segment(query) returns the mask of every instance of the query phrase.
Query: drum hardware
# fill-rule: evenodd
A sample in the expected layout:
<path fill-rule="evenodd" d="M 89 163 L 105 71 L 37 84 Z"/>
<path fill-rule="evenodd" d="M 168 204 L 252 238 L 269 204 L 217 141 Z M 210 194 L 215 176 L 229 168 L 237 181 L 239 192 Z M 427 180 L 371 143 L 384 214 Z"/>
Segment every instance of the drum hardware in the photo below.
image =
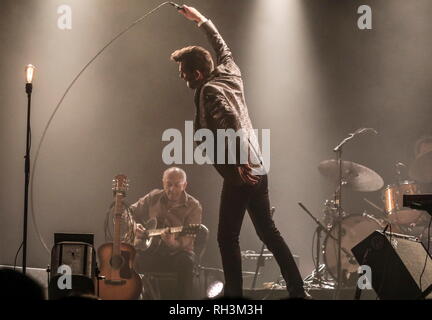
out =
<path fill-rule="evenodd" d="M 321 233 L 323 232 L 327 235 L 326 239 L 330 238 L 336 242 L 338 242 L 336 237 L 309 211 L 300 201 L 299 206 L 308 214 L 317 225 L 316 234 L 317 232 L 316 258 L 315 269 L 312 275 L 305 279 L 309 284 L 311 286 L 325 287 L 334 286 L 329 280 L 327 264 L 321 265 L 320 260 L 322 250 L 321 249 Z M 353 255 L 345 248 L 341 247 L 341 252 L 343 252 L 345 259 L 351 263 L 355 264 L 355 259 Z M 336 276 L 332 276 L 333 279 L 336 280 Z"/>
<path fill-rule="evenodd" d="M 396 171 L 397 180 L 398 182 L 402 182 L 403 181 L 401 177 L 402 176 L 401 171 L 400 167 L 401 168 L 404 167 L 404 168 L 408 167 L 403 163 L 401 162 L 397 162 L 395 165 Z"/>
<path fill-rule="evenodd" d="M 333 150 L 336 154 L 336 159 L 329 160 L 321 162 L 318 168 L 320 173 L 336 182 L 338 187 L 337 192 L 335 192 L 335 203 L 338 209 L 335 226 L 338 230 L 337 237 L 337 273 L 336 282 L 337 286 L 335 292 L 335 299 L 339 298 L 342 282 L 342 270 L 341 266 L 342 260 L 342 251 L 344 251 L 341 244 L 342 238 L 342 188 L 344 180 L 347 186 L 354 190 L 367 192 L 380 190 L 384 184 L 383 179 L 374 171 L 366 167 L 356 163 L 342 160 L 342 151 L 345 144 L 359 134 L 367 132 L 373 132 L 378 135 L 378 133 L 374 128 L 360 128 L 343 139 Z"/>
<path fill-rule="evenodd" d="M 363 198 L 364 201 L 373 207 L 380 212 L 383 217 L 387 217 L 385 215 L 385 210 L 381 207 L 377 205 L 373 202 L 366 198 Z"/>
<path fill-rule="evenodd" d="M 334 289 L 335 285 L 334 281 L 329 277 L 325 264 L 319 264 L 318 268 L 315 264 L 315 268 L 310 275 L 303 279 L 304 285 L 310 289 L 314 288 L 315 289 Z"/>
<path fill-rule="evenodd" d="M 334 200 L 330 200 L 326 199 L 324 203 L 324 207 L 323 214 L 324 215 L 323 222 L 323 223 L 327 230 L 331 229 L 334 223 L 334 220 L 337 214 L 337 207 Z"/>

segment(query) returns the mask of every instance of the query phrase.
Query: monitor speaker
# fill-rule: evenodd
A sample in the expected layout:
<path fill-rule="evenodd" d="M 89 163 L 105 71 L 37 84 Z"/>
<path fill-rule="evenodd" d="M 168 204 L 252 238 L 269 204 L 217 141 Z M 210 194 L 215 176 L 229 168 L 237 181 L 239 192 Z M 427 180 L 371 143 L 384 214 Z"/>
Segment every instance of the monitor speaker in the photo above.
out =
<path fill-rule="evenodd" d="M 51 266 L 50 281 L 48 289 L 48 293 L 49 299 L 59 299 L 64 297 L 88 294 L 95 295 L 96 269 L 96 259 L 92 236 L 76 234 L 55 234 L 55 244 L 51 252 Z M 70 277 L 70 282 L 71 286 L 69 288 L 66 277 Z"/>
<path fill-rule="evenodd" d="M 371 284 L 380 300 L 413 300 L 422 298 L 426 290 L 432 283 L 432 262 L 429 254 L 421 242 L 415 238 L 387 232 L 383 233 L 379 231 L 375 231 L 370 235 L 351 249 L 359 264 L 369 266 L 371 270 Z M 432 294 L 428 294 L 424 298 L 432 299 Z"/>

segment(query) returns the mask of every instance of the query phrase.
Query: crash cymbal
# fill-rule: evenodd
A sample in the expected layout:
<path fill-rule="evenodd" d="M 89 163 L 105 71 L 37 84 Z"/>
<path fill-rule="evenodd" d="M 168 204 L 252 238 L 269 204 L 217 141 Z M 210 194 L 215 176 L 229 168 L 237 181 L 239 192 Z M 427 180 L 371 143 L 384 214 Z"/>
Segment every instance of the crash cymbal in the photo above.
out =
<path fill-rule="evenodd" d="M 342 161 L 342 176 L 344 185 L 356 191 L 369 192 L 376 191 L 380 189 L 384 186 L 384 182 L 380 175 L 371 169 L 359 164 L 349 161 Z M 337 160 L 333 159 L 323 161 L 319 164 L 318 168 L 321 174 L 336 183 L 339 181 L 339 165 Z"/>
<path fill-rule="evenodd" d="M 422 154 L 417 157 L 410 167 L 409 174 L 410 177 L 415 180 L 419 182 L 426 183 L 431 183 L 432 181 L 432 151 L 430 151 Z"/>

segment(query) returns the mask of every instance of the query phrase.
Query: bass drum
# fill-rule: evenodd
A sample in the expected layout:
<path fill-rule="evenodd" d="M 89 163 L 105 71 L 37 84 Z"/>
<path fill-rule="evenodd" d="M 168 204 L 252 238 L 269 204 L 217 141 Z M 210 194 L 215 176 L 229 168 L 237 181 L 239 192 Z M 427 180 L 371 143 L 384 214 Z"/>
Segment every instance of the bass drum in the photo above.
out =
<path fill-rule="evenodd" d="M 347 281 L 352 273 L 357 273 L 358 268 L 359 266 L 352 253 L 351 249 L 373 232 L 377 230 L 381 230 L 384 226 L 383 222 L 370 215 L 364 213 L 361 215 L 352 215 L 342 218 L 341 225 L 342 228 L 341 233 L 342 237 L 341 242 L 341 269 L 342 281 Z M 338 241 L 337 243 L 338 233 L 338 229 L 336 224 L 330 230 L 331 237 L 327 234 L 324 243 L 323 256 L 327 271 L 333 279 L 337 279 Z"/>

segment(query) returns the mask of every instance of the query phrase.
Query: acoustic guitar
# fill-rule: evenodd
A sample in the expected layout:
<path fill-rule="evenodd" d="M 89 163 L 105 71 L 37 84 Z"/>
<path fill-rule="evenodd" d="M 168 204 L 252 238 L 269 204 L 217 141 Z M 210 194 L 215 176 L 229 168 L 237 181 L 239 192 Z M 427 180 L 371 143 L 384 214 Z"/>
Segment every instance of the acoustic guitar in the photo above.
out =
<path fill-rule="evenodd" d="M 142 290 L 142 284 L 141 279 L 133 268 L 134 261 L 136 252 L 133 246 L 121 242 L 121 217 L 124 210 L 123 199 L 125 198 L 128 185 L 128 180 L 126 176 L 121 174 L 116 176 L 113 181 L 114 209 L 114 233 L 113 242 L 103 244 L 99 247 L 98 252 L 100 267 L 100 274 L 103 278 L 99 284 L 99 295 L 102 300 L 134 300 L 138 299 Z"/>
<path fill-rule="evenodd" d="M 173 234 L 188 235 L 194 235 L 198 233 L 201 227 L 201 224 L 191 224 L 183 226 L 171 227 L 157 228 L 158 224 L 158 220 L 155 218 L 150 218 L 143 226 L 145 230 L 142 239 L 136 239 L 134 244 L 135 248 L 141 251 L 148 251 L 155 252 L 159 247 L 161 243 L 161 238 L 157 236 L 159 236 L 166 232 Z"/>

